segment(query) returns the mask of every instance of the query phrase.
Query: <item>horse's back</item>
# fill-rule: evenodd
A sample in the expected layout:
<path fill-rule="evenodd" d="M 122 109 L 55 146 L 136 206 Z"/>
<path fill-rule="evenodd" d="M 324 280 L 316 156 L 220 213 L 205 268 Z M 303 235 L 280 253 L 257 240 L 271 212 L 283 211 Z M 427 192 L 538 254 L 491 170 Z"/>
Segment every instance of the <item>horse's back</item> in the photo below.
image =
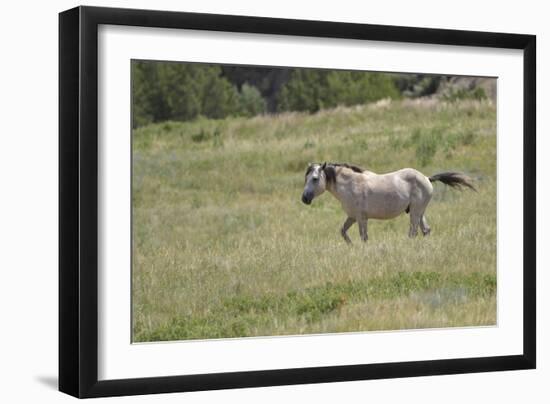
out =
<path fill-rule="evenodd" d="M 428 178 L 416 169 L 410 168 L 404 168 L 399 170 L 383 174 L 379 174 L 369 175 L 369 182 L 375 186 L 381 189 L 394 187 L 401 188 L 408 191 L 412 190 L 412 188 L 419 186 L 430 192 L 431 184 Z"/>
<path fill-rule="evenodd" d="M 394 175 L 399 176 L 404 179 L 409 181 L 413 180 L 417 180 L 420 178 L 427 178 L 421 172 L 413 168 L 405 168 L 398 170 L 387 174 L 390 175 Z"/>

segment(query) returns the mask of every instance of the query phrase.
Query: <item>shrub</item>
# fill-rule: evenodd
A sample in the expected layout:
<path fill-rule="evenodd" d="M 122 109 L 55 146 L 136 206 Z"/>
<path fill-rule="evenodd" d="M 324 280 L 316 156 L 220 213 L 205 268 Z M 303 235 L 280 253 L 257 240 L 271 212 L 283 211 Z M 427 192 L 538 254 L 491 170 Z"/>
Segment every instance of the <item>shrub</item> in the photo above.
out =
<path fill-rule="evenodd" d="M 232 115 L 237 115 L 241 108 L 239 94 L 235 87 L 225 78 L 221 76 L 221 70 L 219 66 L 177 63 L 163 63 L 144 61 L 135 61 L 132 65 L 132 99 L 133 106 L 132 123 L 134 128 L 153 122 L 158 122 L 167 120 L 182 121 L 194 119 L 200 116 L 217 119 Z"/>
<path fill-rule="evenodd" d="M 392 77 L 386 74 L 354 71 L 336 71 L 305 69 L 295 69 L 292 74 L 290 79 L 282 88 L 278 98 L 278 111 L 302 111 L 315 112 L 321 109 L 335 107 L 339 105 L 357 105 L 379 100 L 385 98 L 399 98 L 400 94 Z"/>
<path fill-rule="evenodd" d="M 166 106 L 164 102 L 158 85 L 158 72 L 156 67 L 153 63 L 137 62 L 133 62 L 131 66 L 132 72 L 132 125 L 134 128 L 158 121 L 160 117 L 166 117 Z"/>
<path fill-rule="evenodd" d="M 454 102 L 462 100 L 469 100 L 467 99 L 476 100 L 483 100 L 488 98 L 483 88 L 479 87 L 472 88 L 474 89 L 458 88 L 459 89 L 451 88 L 449 91 L 442 94 L 442 97 L 445 101 Z"/>
<path fill-rule="evenodd" d="M 242 86 L 239 98 L 240 98 L 240 111 L 242 115 L 249 116 L 254 116 L 260 114 L 265 113 L 266 109 L 266 101 L 262 96 L 259 90 L 254 86 L 253 86 L 246 83 Z"/>
<path fill-rule="evenodd" d="M 437 92 L 439 86 L 442 78 L 442 76 L 438 76 L 418 74 L 400 74 L 395 77 L 396 86 L 404 96 L 413 98 L 427 96 L 431 95 Z"/>
<path fill-rule="evenodd" d="M 420 130 L 416 130 L 411 137 L 410 143 L 415 144 L 415 153 L 418 163 L 423 167 L 431 163 L 437 151 L 439 143 L 441 140 L 441 135 L 440 131 L 436 130 L 432 130 L 427 132 L 421 132 Z"/>

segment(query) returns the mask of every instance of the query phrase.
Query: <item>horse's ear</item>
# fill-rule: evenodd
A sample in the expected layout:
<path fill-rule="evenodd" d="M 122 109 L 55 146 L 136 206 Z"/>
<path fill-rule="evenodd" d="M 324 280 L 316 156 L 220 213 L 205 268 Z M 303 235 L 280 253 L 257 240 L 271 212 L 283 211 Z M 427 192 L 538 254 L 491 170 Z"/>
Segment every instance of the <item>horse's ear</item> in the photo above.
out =
<path fill-rule="evenodd" d="M 324 162 L 321 168 L 323 171 L 326 167 L 327 164 L 328 163 Z"/>
<path fill-rule="evenodd" d="M 306 171 L 305 175 L 306 179 L 309 174 L 313 169 L 313 164 L 311 163 L 309 163 L 307 168 Z"/>

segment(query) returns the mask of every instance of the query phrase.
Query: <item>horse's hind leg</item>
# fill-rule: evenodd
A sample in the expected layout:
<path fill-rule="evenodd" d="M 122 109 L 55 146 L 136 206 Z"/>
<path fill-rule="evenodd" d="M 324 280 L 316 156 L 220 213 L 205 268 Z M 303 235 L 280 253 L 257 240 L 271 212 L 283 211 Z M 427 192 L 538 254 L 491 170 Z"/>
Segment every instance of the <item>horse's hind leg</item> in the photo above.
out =
<path fill-rule="evenodd" d="M 348 217 L 344 223 L 341 229 L 341 234 L 345 241 L 349 244 L 351 244 L 351 240 L 347 234 L 347 230 L 354 224 L 356 220 L 354 218 Z"/>
<path fill-rule="evenodd" d="M 424 215 L 426 208 L 431 199 L 431 195 L 432 189 L 431 185 L 428 181 L 424 186 L 420 185 L 416 190 L 417 191 L 410 203 L 410 224 L 409 237 L 416 237 L 418 226 L 420 226 L 423 234 L 426 235 L 431 232 Z"/>
<path fill-rule="evenodd" d="M 427 221 L 425 215 L 422 215 L 422 218 L 420 222 L 420 227 L 422 232 L 424 236 L 426 236 L 430 234 L 431 230 L 430 226 L 429 226 Z"/>
<path fill-rule="evenodd" d="M 416 237 L 418 232 L 417 229 L 421 222 L 421 215 L 411 213 L 410 216 L 410 222 L 409 237 L 412 238 Z"/>

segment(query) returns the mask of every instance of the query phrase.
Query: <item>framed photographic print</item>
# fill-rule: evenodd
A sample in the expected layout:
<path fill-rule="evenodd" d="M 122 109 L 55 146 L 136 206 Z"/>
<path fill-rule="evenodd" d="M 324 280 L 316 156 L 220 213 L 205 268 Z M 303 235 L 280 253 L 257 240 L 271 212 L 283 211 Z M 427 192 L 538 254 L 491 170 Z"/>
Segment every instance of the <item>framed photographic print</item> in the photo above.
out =
<path fill-rule="evenodd" d="M 535 315 L 535 36 L 527 35 L 156 11 L 80 7 L 60 13 L 60 66 L 60 260 L 59 389 L 78 398 L 525 369 L 536 367 Z"/>

